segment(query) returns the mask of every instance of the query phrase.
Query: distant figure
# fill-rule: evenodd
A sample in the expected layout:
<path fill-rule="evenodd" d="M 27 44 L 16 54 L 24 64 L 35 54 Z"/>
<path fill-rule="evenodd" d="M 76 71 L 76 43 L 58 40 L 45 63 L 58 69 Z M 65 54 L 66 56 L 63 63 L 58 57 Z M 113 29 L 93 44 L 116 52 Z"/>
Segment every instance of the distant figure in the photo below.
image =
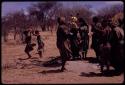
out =
<path fill-rule="evenodd" d="M 87 52 L 89 45 L 89 39 L 88 32 L 89 34 L 89 29 L 87 24 L 83 18 L 79 18 L 80 27 L 79 28 L 80 37 L 81 37 L 80 41 L 81 41 L 79 46 L 80 48 L 81 53 L 82 51 L 82 59 L 86 58 Z"/>
<path fill-rule="evenodd" d="M 25 52 L 28 56 L 27 60 L 28 59 L 32 57 L 29 52 L 31 52 L 33 50 L 33 46 L 35 46 L 35 44 L 31 44 L 31 29 L 27 29 L 29 30 L 24 31 L 25 39 L 26 47 L 25 48 Z"/>
<path fill-rule="evenodd" d="M 37 36 L 37 40 L 38 48 L 37 50 L 40 57 L 40 59 L 43 55 L 42 56 L 42 51 L 44 47 L 44 43 L 42 37 L 40 35 L 39 31 L 35 31 L 35 35 Z"/>
<path fill-rule="evenodd" d="M 68 28 L 65 22 L 65 18 L 63 17 L 59 17 L 58 19 L 58 23 L 57 36 L 57 44 L 56 42 L 57 46 L 57 47 L 59 50 L 62 61 L 62 64 L 61 71 L 64 71 L 65 69 L 65 64 L 67 60 L 68 56 L 68 53 L 71 52 L 68 46 L 68 38 L 67 40 L 68 36 Z"/>

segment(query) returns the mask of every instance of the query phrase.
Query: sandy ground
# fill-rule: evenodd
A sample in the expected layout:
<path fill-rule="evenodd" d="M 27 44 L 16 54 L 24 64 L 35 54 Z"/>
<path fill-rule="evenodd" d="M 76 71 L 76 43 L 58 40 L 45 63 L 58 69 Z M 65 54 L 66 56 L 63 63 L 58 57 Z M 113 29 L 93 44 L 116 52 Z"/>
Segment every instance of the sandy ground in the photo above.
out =
<path fill-rule="evenodd" d="M 19 58 L 27 58 L 27 56 L 24 52 L 25 45 L 23 45 L 13 44 L 13 42 L 4 44 L 2 44 L 2 83 L 7 84 L 54 84 L 52 83 L 57 84 L 84 84 L 102 83 L 122 83 L 124 79 L 123 76 L 124 78 L 123 74 L 116 76 L 117 75 L 107 76 L 100 76 L 100 70 L 96 63 L 91 63 L 87 60 L 68 61 L 67 60 L 66 67 L 67 70 L 63 72 L 61 72 L 58 70 L 62 67 L 58 66 L 48 67 L 43 66 L 43 62 L 49 61 L 50 60 L 55 57 L 59 56 L 59 53 L 57 48 L 56 47 L 56 36 L 55 31 L 52 35 L 50 32 L 45 32 L 40 34 L 43 36 L 45 44 L 45 48 L 43 56 L 43 58 L 39 58 L 38 54 L 36 54 L 36 47 L 35 47 L 33 52 L 31 53 L 33 57 L 31 58 L 33 59 L 23 60 L 19 60 Z M 93 50 L 91 49 L 89 49 L 87 56 L 89 58 L 94 58 L 95 56 L 95 54 Z M 34 40 L 35 42 L 35 39 Z"/>

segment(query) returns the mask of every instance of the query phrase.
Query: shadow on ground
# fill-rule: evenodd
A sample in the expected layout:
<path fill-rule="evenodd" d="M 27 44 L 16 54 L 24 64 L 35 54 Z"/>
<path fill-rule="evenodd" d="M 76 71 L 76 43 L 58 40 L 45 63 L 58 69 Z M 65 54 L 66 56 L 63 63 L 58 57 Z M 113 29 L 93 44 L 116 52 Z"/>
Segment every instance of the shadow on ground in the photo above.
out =
<path fill-rule="evenodd" d="M 20 62 L 25 61 L 25 60 L 30 60 L 31 63 L 30 63 L 31 65 L 40 66 L 40 67 L 60 67 L 63 64 L 61 63 L 61 57 L 60 56 L 56 56 L 54 57 L 54 56 L 50 56 L 49 59 L 47 61 L 42 61 L 37 58 L 37 57 L 33 57 L 33 58 L 27 59 L 26 57 L 25 59 L 21 59 L 19 58 Z M 93 58 L 93 57 L 86 57 L 84 60 L 86 60 L 89 61 L 89 63 L 98 63 L 98 62 L 96 58 Z M 80 60 L 80 59 L 75 60 L 75 61 Z M 70 61 L 70 60 L 67 60 Z M 72 61 L 72 60 L 71 61 Z M 74 61 L 74 60 L 73 61 Z"/>
<path fill-rule="evenodd" d="M 47 67 L 57 67 L 61 66 L 61 57 L 59 56 L 52 57 L 54 56 L 50 57 L 49 58 L 47 61 L 43 61 L 39 60 L 40 59 L 36 57 L 30 58 L 18 58 L 18 61 L 17 59 L 15 63 L 17 63 L 15 64 L 19 66 L 20 64 L 21 68 L 24 67 L 22 68 L 26 67 L 25 68 L 28 66 L 34 66 Z M 27 63 L 28 62 L 30 63 Z"/>
<path fill-rule="evenodd" d="M 117 72 L 114 70 L 110 70 L 108 71 L 104 71 L 104 73 L 100 73 L 90 72 L 89 73 L 81 72 L 82 73 L 78 76 L 89 77 L 105 77 L 103 76 L 107 77 L 118 76 L 122 73 Z"/>
<path fill-rule="evenodd" d="M 90 62 L 88 63 L 98 63 L 98 62 L 97 58 L 91 57 L 87 57 L 83 60 L 86 60 Z"/>
<path fill-rule="evenodd" d="M 45 71 L 47 70 L 41 72 L 37 72 L 40 73 L 44 74 L 51 73 L 60 73 L 62 71 L 59 69 L 55 69 L 57 70 L 49 70 Z"/>
<path fill-rule="evenodd" d="M 51 59 L 50 60 L 43 63 L 43 66 L 46 67 L 57 67 L 61 66 L 61 57 L 59 56 L 55 56 L 57 57 L 50 57 Z"/>

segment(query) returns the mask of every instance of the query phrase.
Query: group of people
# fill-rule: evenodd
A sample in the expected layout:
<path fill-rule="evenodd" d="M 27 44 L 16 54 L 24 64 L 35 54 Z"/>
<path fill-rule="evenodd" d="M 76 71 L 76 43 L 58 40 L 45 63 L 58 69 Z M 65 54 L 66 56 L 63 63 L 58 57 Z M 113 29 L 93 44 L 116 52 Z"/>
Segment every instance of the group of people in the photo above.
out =
<path fill-rule="evenodd" d="M 82 59 L 86 58 L 88 48 L 89 44 L 89 34 L 88 36 L 89 31 L 89 27 L 84 19 L 78 16 L 78 15 L 77 13 L 77 17 L 75 17 L 71 16 L 69 20 L 70 21 L 66 21 L 65 17 L 59 17 L 57 21 L 58 21 L 57 37 L 57 47 L 59 50 L 60 54 L 62 58 L 62 66 L 61 71 L 62 71 L 66 68 L 64 68 L 66 61 L 66 60 L 70 60 L 71 58 L 71 60 Z"/>
<path fill-rule="evenodd" d="M 115 69 L 116 71 L 121 72 L 123 71 L 124 63 L 123 65 L 124 55 L 123 51 L 124 39 L 123 41 L 124 37 L 123 23 L 121 23 L 121 19 L 120 21 L 119 19 L 117 23 L 113 23 L 112 20 L 108 19 L 107 19 L 104 17 L 100 19 L 97 17 L 93 17 L 93 22 L 91 26 L 92 29 L 91 30 L 93 34 L 92 35 L 92 43 L 91 48 L 93 48 L 96 54 L 96 57 L 100 66 L 102 74 L 104 71 L 104 66 L 106 65 L 108 71 L 111 64 Z M 64 71 L 65 69 L 65 64 L 67 60 L 72 59 L 74 60 L 78 58 L 84 59 L 86 56 L 89 44 L 89 34 L 88 36 L 89 31 L 89 27 L 88 25 L 83 18 L 77 16 L 75 17 L 71 16 L 70 20 L 68 21 L 66 21 L 65 17 L 59 17 L 58 20 L 57 38 L 57 46 L 59 50 L 62 60 L 62 64 L 61 71 Z"/>
<path fill-rule="evenodd" d="M 119 22 L 115 23 L 110 19 L 106 19 L 104 16 L 103 18 L 93 17 L 93 24 L 89 26 L 84 19 L 85 18 L 79 17 L 79 15 L 78 13 L 76 17 L 72 16 L 67 21 L 65 17 L 60 17 L 57 19 L 58 25 L 57 34 L 56 32 L 57 37 L 57 41 L 56 43 L 57 47 L 59 50 L 62 62 L 61 72 L 65 70 L 65 64 L 67 60 L 70 60 L 85 59 L 88 51 L 89 43 L 89 27 L 91 26 L 92 36 L 92 43 L 91 48 L 94 49 L 96 56 L 96 58 L 100 66 L 101 71 L 103 74 L 104 70 L 104 66 L 106 66 L 108 71 L 110 69 L 110 65 L 112 65 L 118 73 L 123 71 L 124 63 L 123 65 L 124 59 L 124 54 L 123 50 L 124 40 L 124 34 L 123 25 L 124 27 L 123 21 L 119 20 L 117 21 Z M 42 57 L 42 51 L 44 47 L 44 43 L 42 38 L 38 30 L 34 31 L 30 29 L 24 31 L 26 47 L 25 48 L 25 52 L 28 56 L 27 60 L 28 59 L 31 58 L 30 52 L 32 51 L 34 46 L 36 46 L 37 45 L 31 42 L 32 38 L 32 36 L 36 36 L 37 38 L 38 49 L 37 50 L 40 57 Z"/>
<path fill-rule="evenodd" d="M 38 30 L 34 31 L 31 29 L 31 27 L 28 28 L 30 29 L 28 29 L 24 31 L 25 39 L 26 47 L 25 48 L 25 52 L 28 56 L 27 60 L 28 59 L 30 59 L 32 57 L 30 53 L 33 49 L 34 46 L 36 46 L 36 44 L 32 42 L 32 36 L 36 36 L 37 42 L 37 43 L 38 48 L 37 49 L 38 53 L 36 54 L 39 54 L 40 58 L 42 57 L 42 52 L 44 47 L 44 43 L 39 31 Z"/>
<path fill-rule="evenodd" d="M 96 54 L 98 60 L 100 64 L 101 70 L 102 73 L 104 70 L 104 66 L 106 65 L 108 71 L 111 64 L 114 68 L 115 68 L 116 72 L 120 72 L 123 71 L 124 63 L 123 65 L 124 59 L 124 54 L 123 50 L 124 40 L 124 34 L 123 25 L 125 24 L 121 23 L 121 21 L 119 18 L 118 22 L 114 22 L 110 19 L 103 18 L 99 20 L 98 16 L 93 18 L 92 33 L 93 31 L 92 40 L 92 47 L 94 50 Z"/>

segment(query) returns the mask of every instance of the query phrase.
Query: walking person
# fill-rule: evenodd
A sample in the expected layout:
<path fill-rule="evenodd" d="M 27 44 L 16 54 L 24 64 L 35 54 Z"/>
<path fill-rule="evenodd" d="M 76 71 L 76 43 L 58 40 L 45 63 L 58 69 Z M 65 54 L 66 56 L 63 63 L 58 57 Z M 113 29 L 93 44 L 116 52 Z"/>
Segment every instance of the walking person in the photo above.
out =
<path fill-rule="evenodd" d="M 28 59 L 32 57 L 30 53 L 33 49 L 33 46 L 35 46 L 35 44 L 31 44 L 31 37 L 32 39 L 31 35 L 31 31 L 32 33 L 31 29 L 27 29 L 29 30 L 24 31 L 25 39 L 26 47 L 25 48 L 25 52 L 28 56 L 27 60 Z"/>
<path fill-rule="evenodd" d="M 63 17 L 59 17 L 57 21 L 58 21 L 58 25 L 57 34 L 57 43 L 56 41 L 57 47 L 59 50 L 62 62 L 61 72 L 62 71 L 66 70 L 65 69 L 65 64 L 67 60 L 68 56 L 68 53 L 71 52 L 67 44 L 68 44 L 68 27 L 65 22 L 65 18 Z"/>

